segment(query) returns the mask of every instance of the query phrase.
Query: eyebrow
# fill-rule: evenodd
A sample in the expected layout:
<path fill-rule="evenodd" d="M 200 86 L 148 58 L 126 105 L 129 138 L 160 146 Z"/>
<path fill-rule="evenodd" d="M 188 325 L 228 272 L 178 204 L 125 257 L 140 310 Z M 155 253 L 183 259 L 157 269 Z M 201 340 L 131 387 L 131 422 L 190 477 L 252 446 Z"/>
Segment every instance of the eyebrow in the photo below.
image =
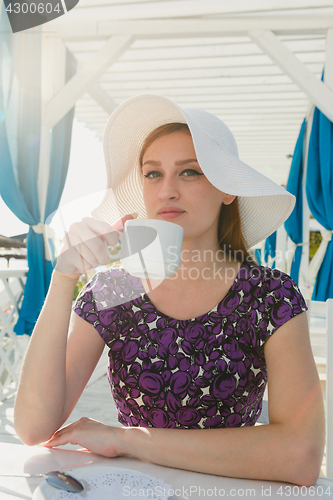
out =
<path fill-rule="evenodd" d="M 198 163 L 197 159 L 196 158 L 194 159 L 188 159 L 176 161 L 175 164 L 177 166 L 181 166 L 192 163 Z M 160 161 L 148 160 L 144 162 L 142 166 L 146 165 L 157 166 L 161 166 L 161 162 Z"/>

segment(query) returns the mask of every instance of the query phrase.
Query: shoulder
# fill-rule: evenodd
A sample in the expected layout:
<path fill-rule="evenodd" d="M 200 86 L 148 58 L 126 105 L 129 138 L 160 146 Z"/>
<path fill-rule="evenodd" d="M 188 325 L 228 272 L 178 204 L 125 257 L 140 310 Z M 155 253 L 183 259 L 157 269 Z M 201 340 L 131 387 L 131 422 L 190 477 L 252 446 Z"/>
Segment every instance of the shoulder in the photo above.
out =
<path fill-rule="evenodd" d="M 306 307 L 305 301 L 301 292 L 298 286 L 292 278 L 287 274 L 278 269 L 274 269 L 245 261 L 242 266 L 239 273 L 239 279 L 247 281 L 258 290 L 257 293 L 258 297 L 273 297 L 277 300 L 285 299 L 290 300 L 295 297 Z"/>
<path fill-rule="evenodd" d="M 303 296 L 298 286 L 292 278 L 287 274 L 279 270 L 250 263 L 244 263 L 241 269 L 240 278 L 244 280 L 244 288 L 250 297 L 251 309 L 256 312 L 256 321 L 260 334 L 260 343 L 264 342 L 273 333 L 281 326 L 295 316 L 307 310 L 307 307 Z"/>

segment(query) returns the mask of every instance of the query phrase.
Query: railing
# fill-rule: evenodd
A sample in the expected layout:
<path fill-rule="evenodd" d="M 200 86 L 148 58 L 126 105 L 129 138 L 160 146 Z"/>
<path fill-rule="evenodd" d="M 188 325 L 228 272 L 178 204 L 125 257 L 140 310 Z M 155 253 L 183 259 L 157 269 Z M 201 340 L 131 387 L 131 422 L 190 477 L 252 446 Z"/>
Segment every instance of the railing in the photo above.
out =
<path fill-rule="evenodd" d="M 21 364 L 25 350 L 26 336 L 18 336 L 14 333 L 13 328 L 17 320 L 23 294 L 28 268 L 12 269 L 0 270 L 0 280 L 3 284 L 4 288 L 0 293 L 0 402 L 16 392 Z"/>

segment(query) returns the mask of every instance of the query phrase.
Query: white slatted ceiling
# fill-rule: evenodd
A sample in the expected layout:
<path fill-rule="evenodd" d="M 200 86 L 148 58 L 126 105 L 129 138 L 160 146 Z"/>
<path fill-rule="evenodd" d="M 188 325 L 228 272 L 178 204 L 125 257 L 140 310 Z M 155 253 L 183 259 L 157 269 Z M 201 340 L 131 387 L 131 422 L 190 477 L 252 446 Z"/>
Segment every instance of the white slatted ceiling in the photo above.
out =
<path fill-rule="evenodd" d="M 117 105 L 132 96 L 148 92 L 157 93 L 168 96 L 181 106 L 202 108 L 215 114 L 227 123 L 236 137 L 241 159 L 280 184 L 286 185 L 292 155 L 301 124 L 309 106 L 308 98 L 272 60 L 247 36 L 233 36 L 229 36 L 157 38 L 137 39 L 132 44 L 101 78 L 99 83 Z M 300 0 L 251 0 L 236 0 L 232 2 L 221 0 L 190 0 L 147 1 L 133 0 L 81 0 L 79 5 L 72 11 L 76 19 L 142 19 L 165 18 L 166 9 L 170 18 L 197 16 L 208 17 L 250 15 L 286 14 L 291 16 L 319 12 L 333 14 L 333 0 L 318 0 L 315 9 L 312 1 Z M 285 34 L 278 37 L 315 76 L 320 79 L 325 59 L 325 33 L 307 34 Z M 75 113 L 76 118 L 83 121 L 101 137 L 108 114 L 86 93 L 77 103 Z M 102 47 L 107 38 L 90 38 L 86 40 L 67 40 L 67 45 L 79 62 L 88 61 Z"/>

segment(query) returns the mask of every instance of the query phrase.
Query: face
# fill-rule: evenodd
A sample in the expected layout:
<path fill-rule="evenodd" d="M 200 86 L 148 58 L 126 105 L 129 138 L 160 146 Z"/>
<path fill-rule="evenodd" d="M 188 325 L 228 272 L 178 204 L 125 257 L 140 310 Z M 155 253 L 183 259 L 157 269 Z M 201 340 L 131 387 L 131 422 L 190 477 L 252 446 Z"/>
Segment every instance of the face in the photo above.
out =
<path fill-rule="evenodd" d="M 230 204 L 236 197 L 222 192 L 213 186 L 205 176 L 197 161 L 193 143 L 190 133 L 179 131 L 158 138 L 148 147 L 143 157 L 142 167 L 143 181 L 143 196 L 148 218 L 169 221 L 182 226 L 184 230 L 184 238 L 199 238 L 204 236 L 217 241 L 217 229 L 218 219 L 222 203 Z M 170 209 L 179 210 L 170 212 Z"/>

